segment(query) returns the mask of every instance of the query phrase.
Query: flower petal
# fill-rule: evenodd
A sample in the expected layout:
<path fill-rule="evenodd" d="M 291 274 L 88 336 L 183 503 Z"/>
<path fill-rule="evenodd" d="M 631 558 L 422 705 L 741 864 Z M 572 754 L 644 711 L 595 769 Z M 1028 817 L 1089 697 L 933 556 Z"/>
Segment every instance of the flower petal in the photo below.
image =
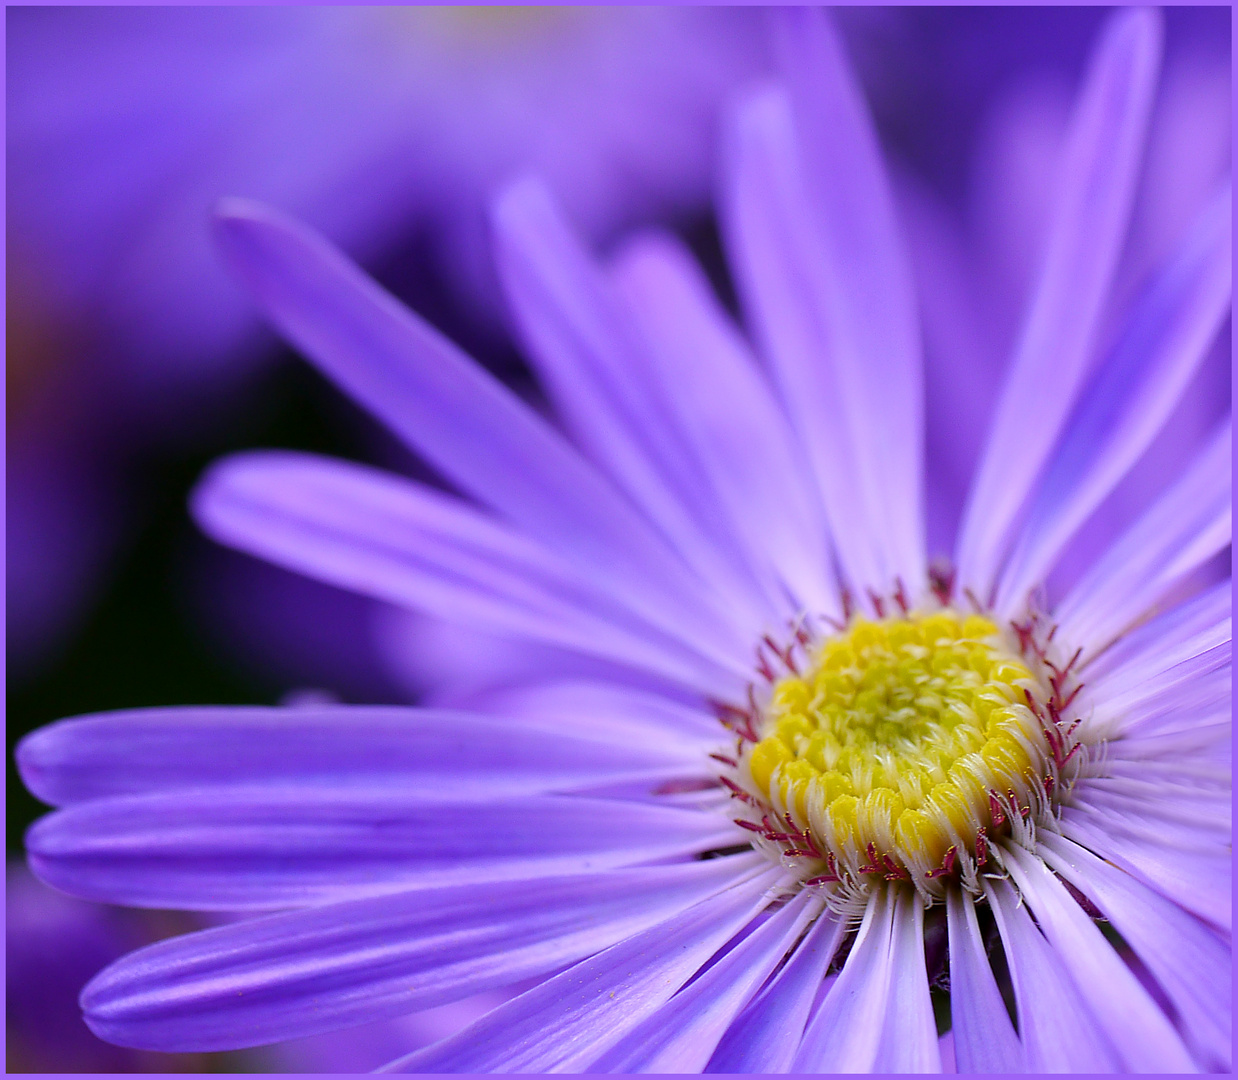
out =
<path fill-rule="evenodd" d="M 1115 775 L 1135 773 L 1142 774 L 1151 766 L 1169 773 L 1192 773 L 1216 782 L 1220 778 L 1227 787 L 1232 781 L 1232 724 L 1230 709 L 1211 717 L 1198 718 L 1176 731 L 1145 736 L 1125 736 L 1117 746 L 1121 756 L 1113 755 L 1106 766 Z"/>
<path fill-rule="evenodd" d="M 742 929 L 767 902 L 767 893 L 784 872 L 768 868 L 735 880 L 733 886 L 657 926 L 629 938 L 524 993 L 449 1038 L 390 1064 L 384 1072 L 515 1072 L 578 1071 L 662 1006 L 725 942 Z"/>
<path fill-rule="evenodd" d="M 1046 942 L 1014 888 L 1005 879 L 981 878 L 1000 933 L 1016 999 L 1019 1034 L 1027 1072 L 1101 1073 L 1122 1071 L 1118 1055 L 1079 994 L 1058 953 Z"/>
<path fill-rule="evenodd" d="M 971 896 L 956 887 L 947 892 L 947 909 L 952 1028 L 957 1071 L 967 1073 L 1002 1073 L 1023 1071 L 1023 1052 L 991 969 Z"/>
<path fill-rule="evenodd" d="M 803 1072 L 910 1071 L 939 1073 L 941 1066 L 925 968 L 923 940 L 923 905 L 916 893 L 894 888 L 872 891 L 856 940 L 839 976 L 809 1024 L 793 1061 L 793 1070 Z"/>
<path fill-rule="evenodd" d="M 981 292 L 984 279 L 965 240 L 963 227 L 927 185 L 906 173 L 895 173 L 901 220 L 906 228 L 915 271 L 925 342 L 925 413 L 926 499 L 928 551 L 953 552 L 962 511 L 1003 375 L 1005 359 L 993 327 L 993 302 Z"/>
<path fill-rule="evenodd" d="M 725 610 L 714 610 L 682 563 L 622 496 L 531 408 L 378 286 L 324 240 L 301 225 L 259 204 L 229 199 L 217 215 L 217 237 L 227 260 L 280 330 L 352 396 L 395 431 L 452 482 L 557 551 L 585 573 L 621 580 L 630 603 L 645 612 L 664 612 L 676 606 L 726 618 Z"/>
<path fill-rule="evenodd" d="M 1231 423 L 1227 420 L 1215 433 L 1185 475 L 1163 494 L 1084 576 L 1053 613 L 1065 639 L 1085 643 L 1085 655 L 1096 655 L 1130 626 L 1149 613 L 1184 576 L 1229 544 L 1231 532 Z"/>
<path fill-rule="evenodd" d="M 1227 580 L 1204 591 L 1197 596 L 1162 613 L 1125 635 L 1099 656 L 1081 663 L 1080 670 L 1085 676 L 1089 687 L 1125 684 L 1130 676 L 1150 666 L 1152 670 L 1163 670 L 1166 664 L 1162 657 L 1178 657 L 1184 644 L 1199 636 L 1212 632 L 1214 645 L 1231 638 L 1232 584 Z"/>
<path fill-rule="evenodd" d="M 721 1040 L 705 1071 L 712 1073 L 779 1073 L 789 1071 L 814 1003 L 825 981 L 825 975 L 847 931 L 847 921 L 822 915 L 814 924 L 784 966 L 730 1027 Z"/>
<path fill-rule="evenodd" d="M 1111 819 L 1098 821 L 1094 814 L 1085 814 L 1074 808 L 1068 808 L 1062 813 L 1061 826 L 1064 835 L 1109 861 L 1188 910 L 1228 932 L 1232 931 L 1232 858 L 1228 852 L 1218 852 L 1209 857 L 1199 850 L 1185 853 L 1176 844 L 1159 841 L 1154 831 L 1144 835 L 1134 834 Z"/>
<path fill-rule="evenodd" d="M 455 796 L 501 795 L 570 788 L 592 781 L 639 775 L 680 774 L 693 763 L 701 771 L 701 753 L 690 740 L 626 740 L 579 714 L 574 728 L 544 720 L 541 724 L 462 713 L 394 707 L 344 706 L 285 708 L 229 707 L 156 709 L 113 712 L 58 722 L 25 737 L 15 753 L 24 783 L 39 798 L 54 805 L 150 791 L 231 784 L 382 787 L 446 791 Z"/>
<path fill-rule="evenodd" d="M 785 8 L 777 22 L 779 51 L 789 87 L 793 122 L 808 203 L 802 226 L 817 253 L 805 279 L 815 283 L 814 307 L 830 348 L 817 360 L 834 366 L 852 439 L 851 452 L 861 474 L 876 486 L 867 488 L 872 524 L 879 526 L 878 543 L 886 569 L 885 577 L 869 584 L 880 589 L 900 576 L 913 594 L 919 591 L 924 571 L 923 446 L 923 378 L 919 320 L 910 261 L 896 217 L 893 197 L 876 133 L 860 87 L 827 14 L 818 8 Z M 811 409 L 823 402 L 804 402 Z M 818 424 L 831 415 L 822 411 Z"/>
<path fill-rule="evenodd" d="M 960 582 L 985 599 L 996 581 L 1015 521 L 1054 444 L 1084 378 L 1115 266 L 1125 239 L 1159 67 L 1161 28 L 1158 14 L 1137 8 L 1112 15 L 1094 54 L 1067 138 L 1059 196 L 1050 231 L 1046 258 L 998 406 L 965 513 L 956 558 Z"/>
<path fill-rule="evenodd" d="M 543 546 L 516 533 L 464 503 L 401 478 L 365 467 L 301 454 L 267 451 L 236 455 L 213 466 L 195 493 L 194 509 L 201 524 L 219 540 L 342 587 L 497 631 L 527 636 L 617 660 L 715 691 L 726 656 L 744 655 L 736 643 L 723 644 L 715 631 L 680 626 L 685 638 L 667 638 L 602 595 Z M 748 665 L 729 660 L 733 680 L 743 679 Z M 711 663 L 699 651 L 716 647 Z"/>
<path fill-rule="evenodd" d="M 1165 423 L 1219 330 L 1230 305 L 1232 248 L 1231 192 L 1228 184 L 1206 209 L 1169 264 L 1141 297 L 1121 339 L 1082 395 L 1032 501 L 1027 524 L 1004 571 L 998 592 L 997 610 L 1013 615 L 1023 605 L 1029 592 L 1044 579 L 1067 542 L 1137 460 Z"/>
<path fill-rule="evenodd" d="M 911 276 L 894 234 L 888 189 L 859 92 L 853 85 L 839 47 L 823 16 L 803 11 L 807 40 L 799 68 L 818 60 L 830 126 L 822 135 L 839 143 L 832 171 L 849 170 L 844 182 L 824 190 L 810 185 L 792 104 L 780 90 L 761 90 L 740 106 L 731 136 L 722 211 L 737 283 L 763 356 L 768 360 L 783 403 L 820 487 L 838 559 L 853 587 L 889 590 L 898 576 L 916 594 L 924 575 L 921 441 L 923 429 L 921 371 L 914 307 L 904 306 Z M 801 95 L 794 105 L 806 109 L 800 124 L 813 122 L 816 108 Z M 863 307 L 868 302 L 890 319 L 888 326 Z M 817 166 L 819 149 L 815 137 L 809 150 L 811 167 Z M 806 70 L 799 76 L 807 93 L 814 78 Z"/>
<path fill-rule="evenodd" d="M 473 709 L 473 701 L 497 687 L 568 678 L 607 681 L 621 685 L 645 686 L 673 695 L 682 692 L 682 686 L 631 666 L 526 637 L 484 631 L 477 626 L 405 608 L 382 605 L 372 612 L 370 645 L 378 651 L 382 667 L 407 698 L 431 707 Z"/>
<path fill-rule="evenodd" d="M 821 903 L 802 890 L 793 899 L 761 925 L 588 1067 L 590 1072 L 652 1073 L 682 1073 L 701 1072 L 728 1026 L 790 950 L 807 925 L 821 911 Z"/>
<path fill-rule="evenodd" d="M 1107 689 L 1097 686 L 1089 687 L 1089 700 L 1095 703 L 1085 720 L 1088 732 L 1102 732 L 1110 738 L 1126 734 L 1146 735 L 1196 726 L 1202 717 L 1223 712 L 1231 697 L 1232 642 L 1228 639 L 1212 644 L 1221 631 L 1209 630 L 1183 645 L 1176 663 L 1173 657 L 1164 657 L 1169 666 L 1159 671 L 1150 665 L 1138 673 L 1132 672 L 1125 687 L 1112 683 Z"/>
<path fill-rule="evenodd" d="M 904 889 L 899 890 L 890 952 L 891 986 L 883 1033 L 874 1067 L 875 1072 L 903 1073 L 942 1072 L 940 1050 L 927 978 L 923 924 L 924 908 L 919 896 Z"/>
<path fill-rule="evenodd" d="M 1189 1073 L 1195 1065 L 1172 1024 L 1081 907 L 1038 858 L 1015 844 L 1006 848 L 1005 864 L 1065 968 L 1070 971 L 1082 997 L 1111 1040 L 1128 1070 Z"/>
<path fill-rule="evenodd" d="M 1229 1072 L 1232 1055 L 1232 1013 L 1231 950 L 1194 918 L 1126 874 L 1064 838 L 1046 833 L 1039 838 L 1039 850 L 1050 867 L 1091 899 L 1142 960 L 1176 1008 L 1189 1041 L 1201 1050 L 1208 1068 Z"/>
<path fill-rule="evenodd" d="M 1171 822 L 1180 823 L 1188 834 L 1196 834 L 1204 844 L 1220 836 L 1222 844 L 1228 841 L 1231 826 L 1232 794 L 1228 788 L 1202 786 L 1190 778 L 1181 780 L 1145 769 L 1143 777 L 1105 776 L 1078 780 L 1070 794 L 1071 805 L 1100 812 L 1126 812 L 1132 820 L 1151 818 L 1156 826 Z"/>
<path fill-rule="evenodd" d="M 85 898 L 136 906 L 212 910 L 270 909 L 406 888 L 412 883 L 491 882 L 540 874 L 575 872 L 684 856 L 736 844 L 739 831 L 722 815 L 642 802 L 546 796 L 469 801 L 394 788 L 338 789 L 291 786 L 206 788 L 121 797 L 79 804 L 44 817 L 28 832 L 27 847 L 32 869 L 50 885 Z"/>
<path fill-rule="evenodd" d="M 205 1051 L 255 1045 L 304 1036 L 428 1008 L 555 969 L 655 925 L 730 885 L 753 859 L 743 858 L 507 882 L 500 889 L 457 885 L 422 889 L 253 919 L 164 941 L 128 955 L 95 977 L 82 994 L 87 1023 L 100 1037 L 121 1045 L 166 1051 Z"/>
<path fill-rule="evenodd" d="M 671 753 L 706 752 L 716 748 L 723 730 L 717 719 L 698 704 L 677 701 L 667 695 L 607 682 L 566 679 L 522 685 L 507 685 L 474 698 L 469 706 L 499 716 L 524 718 L 539 725 L 551 725 L 564 730 L 587 729 L 590 738 L 608 738 L 620 743 L 658 741 Z"/>
<path fill-rule="evenodd" d="M 789 591 L 795 608 L 834 613 L 839 601 L 828 564 L 828 538 L 817 492 L 803 469 L 802 455 L 791 436 L 788 423 L 747 346 L 715 298 L 706 278 L 680 241 L 665 233 L 646 233 L 628 242 L 613 262 L 611 275 L 649 345 L 651 366 L 648 378 L 657 384 L 672 420 L 726 517 L 728 531 L 742 544 L 746 556 L 760 577 L 775 586 L 774 597 L 781 602 Z"/>
<path fill-rule="evenodd" d="M 616 295 L 568 227 L 545 186 L 527 178 L 510 185 L 498 198 L 493 213 L 497 266 L 518 325 L 541 380 L 574 439 L 594 463 L 609 474 L 682 555 L 693 577 L 728 602 L 718 617 L 751 633 L 771 616 L 754 579 L 730 539 L 730 531 L 676 424 L 653 363 Z"/>

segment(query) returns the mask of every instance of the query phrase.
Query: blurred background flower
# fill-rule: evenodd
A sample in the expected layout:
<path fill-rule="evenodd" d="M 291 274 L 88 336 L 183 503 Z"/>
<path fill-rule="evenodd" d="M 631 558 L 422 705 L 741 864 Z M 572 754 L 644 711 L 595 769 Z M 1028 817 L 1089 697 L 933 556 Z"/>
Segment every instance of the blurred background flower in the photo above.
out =
<path fill-rule="evenodd" d="M 83 984 L 101 967 L 137 947 L 171 935 L 199 928 L 194 918 L 183 914 L 121 909 L 71 898 L 42 884 L 18 861 L 9 864 L 6 875 L 6 1040 L 8 1072 L 206 1072 L 212 1063 L 234 1071 L 249 1064 L 246 1054 L 165 1054 L 119 1048 L 96 1038 L 81 1021 L 78 995 Z"/>
<path fill-rule="evenodd" d="M 64 632 L 106 553 L 124 539 L 123 482 L 134 452 L 209 436 L 222 410 L 253 388 L 253 370 L 277 353 L 251 308 L 218 264 L 204 229 L 209 209 L 222 194 L 250 194 L 302 214 L 369 266 L 388 263 L 390 275 L 422 276 L 475 340 L 501 338 L 497 295 L 484 254 L 483 206 L 487 193 L 514 169 L 531 169 L 551 179 L 587 233 L 598 240 L 647 217 L 698 214 L 707 202 L 711 122 L 721 94 L 762 66 L 754 12 L 643 8 L 49 8 L 15 9 L 8 20 L 8 200 L 10 495 L 9 649 L 17 665 L 31 663 Z"/>
<path fill-rule="evenodd" d="M 265 445 L 303 448 L 379 462 L 426 478 L 427 471 L 274 340 L 208 245 L 207 214 L 219 195 L 252 195 L 306 220 L 363 262 L 380 281 L 521 391 L 532 395 L 528 373 L 507 341 L 486 247 L 484 208 L 493 188 L 515 171 L 540 173 L 588 239 L 604 248 L 630 226 L 656 222 L 678 229 L 727 292 L 711 217 L 711 175 L 721 107 L 735 90 L 768 70 L 762 12 L 711 8 L 317 8 L 19 8 L 8 11 L 7 589 L 9 741 L 60 715 L 147 704 L 297 700 L 298 689 L 358 702 L 465 695 L 545 663 L 514 646 L 357 598 L 212 546 L 189 527 L 184 498 L 205 463 L 229 449 Z M 923 303 L 930 417 L 955 416 L 973 441 L 926 433 L 942 490 L 931 493 L 930 550 L 947 551 L 1036 264 L 1069 103 L 1103 12 L 1085 8 L 845 9 L 838 14 L 893 166 Z M 1134 221 L 1112 303 L 1120 311 L 1226 173 L 1230 157 L 1230 11 L 1220 8 L 1168 9 L 1165 64 Z M 10 881 L 10 999 L 49 1004 L 10 1009 L 10 1070 L 169 1071 L 176 1063 L 92 1057 L 88 1033 L 64 1003 L 105 960 L 173 928 L 127 924 L 119 914 Z M 1076 545 L 1077 565 L 1156 497 L 1229 404 L 1229 330 L 1224 331 L 1161 438 Z M 382 1032 L 358 1032 L 359 1044 L 303 1045 L 243 1068 L 368 1068 Z M 16 993 L 41 967 L 16 961 L 87 938 L 56 989 Z M 38 811 L 9 768 L 9 853 Z M 46 1039 L 37 1019 L 56 1014 L 71 1034 Z M 468 1022 L 464 1013 L 436 1018 L 449 1029 Z"/>

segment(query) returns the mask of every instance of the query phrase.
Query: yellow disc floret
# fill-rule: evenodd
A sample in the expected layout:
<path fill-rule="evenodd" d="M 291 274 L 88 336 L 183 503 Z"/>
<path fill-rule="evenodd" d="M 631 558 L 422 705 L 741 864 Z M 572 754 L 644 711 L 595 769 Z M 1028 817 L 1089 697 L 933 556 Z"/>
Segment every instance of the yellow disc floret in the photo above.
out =
<path fill-rule="evenodd" d="M 945 610 L 878 621 L 854 620 L 846 632 L 823 642 L 807 672 L 775 682 L 759 740 L 742 758 L 749 790 L 804 838 L 797 846 L 829 862 L 829 872 L 856 879 L 869 874 L 931 882 L 960 868 L 970 875 L 986 858 L 988 837 L 1003 824 L 1015 824 L 1043 805 L 1049 766 L 1043 734 L 1029 705 L 1042 697 L 1044 689 L 989 619 Z"/>

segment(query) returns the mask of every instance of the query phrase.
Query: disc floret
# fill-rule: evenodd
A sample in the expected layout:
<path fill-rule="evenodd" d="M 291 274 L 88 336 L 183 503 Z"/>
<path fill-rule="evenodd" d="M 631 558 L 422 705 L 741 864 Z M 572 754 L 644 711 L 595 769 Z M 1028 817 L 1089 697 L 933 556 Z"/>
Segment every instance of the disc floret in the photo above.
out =
<path fill-rule="evenodd" d="M 838 633 L 806 649 L 807 659 L 771 681 L 767 698 L 739 743 L 734 769 L 724 782 L 748 809 L 739 822 L 774 853 L 803 865 L 806 882 L 861 887 L 874 880 L 906 880 L 928 897 L 939 895 L 946 877 L 978 890 L 977 873 L 993 856 L 992 840 L 1010 833 L 1018 841 L 1050 816 L 1069 737 L 1060 716 L 1068 673 L 1052 666 L 1026 639 L 985 616 L 946 609 L 874 619 L 856 617 Z"/>

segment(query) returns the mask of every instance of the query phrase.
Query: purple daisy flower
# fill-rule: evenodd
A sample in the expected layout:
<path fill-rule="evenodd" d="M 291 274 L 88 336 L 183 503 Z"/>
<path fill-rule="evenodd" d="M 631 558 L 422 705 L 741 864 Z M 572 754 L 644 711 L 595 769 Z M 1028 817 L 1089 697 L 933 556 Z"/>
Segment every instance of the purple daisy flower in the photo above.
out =
<path fill-rule="evenodd" d="M 468 500 L 362 466 L 289 453 L 249 453 L 219 463 L 201 483 L 194 510 L 215 538 L 339 586 L 594 661 L 590 676 L 504 686 L 467 711 L 370 707 L 152 710 L 66 720 L 25 740 L 18 761 L 32 791 L 62 808 L 33 827 L 27 845 L 35 872 L 63 890 L 120 904 L 270 913 L 149 947 L 110 966 L 83 991 L 86 1020 L 103 1038 L 142 1048 L 199 1049 L 257 1045 L 411 1013 L 532 978 L 535 984 L 454 1034 L 389 1065 L 395 1071 L 1081 1071 L 1228 1069 L 1230 1062 L 1230 591 L 1217 565 L 1230 540 L 1230 423 L 1216 429 L 1189 467 L 1056 599 L 1042 588 L 1069 543 L 1153 442 L 1224 322 L 1230 303 L 1230 191 L 1218 190 L 1146 284 L 1110 343 L 1100 331 L 1131 209 L 1159 63 L 1160 21 L 1146 9 L 1115 14 L 1102 34 L 1069 125 L 1044 258 L 962 517 L 953 565 L 930 565 L 925 552 L 923 377 L 912 275 L 875 136 L 834 34 L 819 11 L 795 10 L 780 25 L 786 80 L 742 101 L 732 126 L 722 203 L 725 231 L 755 350 L 733 325 L 682 248 L 666 235 L 641 235 L 600 268 L 573 237 L 543 186 L 529 180 L 507 189 L 494 211 L 497 263 L 527 347 L 566 437 L 304 228 L 254 204 L 230 204 L 218 221 L 225 255 L 287 337 L 406 440 Z M 949 984 L 949 1037 L 940 1041 L 931 994 Z"/>

